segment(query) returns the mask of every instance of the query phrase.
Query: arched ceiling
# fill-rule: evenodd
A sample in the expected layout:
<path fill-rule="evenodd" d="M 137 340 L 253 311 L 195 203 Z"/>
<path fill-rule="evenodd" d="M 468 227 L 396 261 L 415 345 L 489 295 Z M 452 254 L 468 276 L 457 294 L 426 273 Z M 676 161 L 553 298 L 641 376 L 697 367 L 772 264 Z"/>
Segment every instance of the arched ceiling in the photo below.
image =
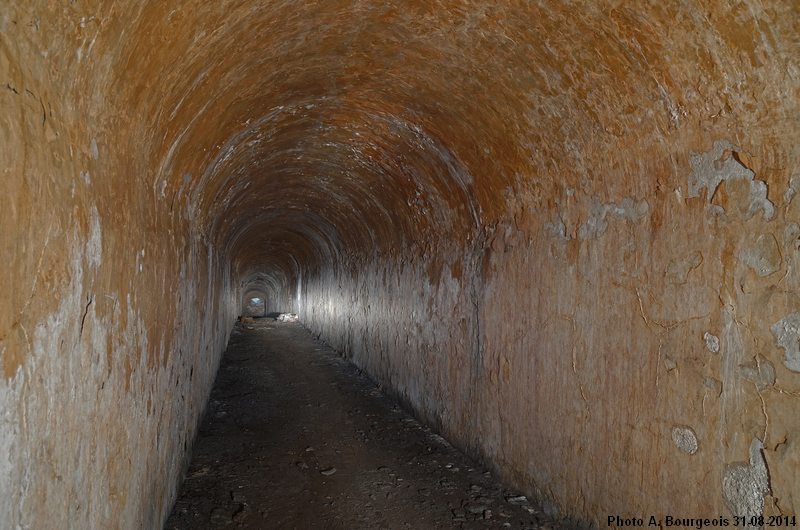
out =
<path fill-rule="evenodd" d="M 745 131 L 769 123 L 776 136 L 796 118 L 798 94 L 788 92 L 792 54 L 797 48 L 798 4 L 707 1 L 636 3 L 606 0 L 594 2 L 486 1 L 216 1 L 183 0 L 172 2 L 106 3 L 93 22 L 108 54 L 94 68 L 117 64 L 109 93 L 116 94 L 118 106 L 137 118 L 158 169 L 147 176 L 173 206 L 231 258 L 239 277 L 273 268 L 290 277 L 298 267 L 334 266 L 341 256 L 396 252 L 432 239 L 464 240 L 506 215 L 551 208 L 558 188 L 580 187 L 593 194 L 642 196 L 656 188 L 656 176 L 676 166 L 676 155 L 724 134 L 746 144 Z M 760 85 L 759 94 L 742 89 Z"/>

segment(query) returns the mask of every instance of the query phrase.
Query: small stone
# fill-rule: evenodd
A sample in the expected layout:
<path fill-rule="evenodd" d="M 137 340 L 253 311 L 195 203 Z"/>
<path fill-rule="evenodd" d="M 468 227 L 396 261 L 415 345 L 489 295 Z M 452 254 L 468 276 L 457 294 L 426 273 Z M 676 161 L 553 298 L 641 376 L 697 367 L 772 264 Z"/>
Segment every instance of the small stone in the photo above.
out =
<path fill-rule="evenodd" d="M 336 473 L 336 471 L 337 471 L 335 467 L 330 467 L 319 471 L 321 474 L 326 476 L 330 476 Z"/>
<path fill-rule="evenodd" d="M 293 313 L 280 313 L 276 318 L 277 321 L 284 322 L 297 322 L 299 319 L 298 315 Z"/>
<path fill-rule="evenodd" d="M 193 472 L 189 475 L 190 478 L 202 476 L 206 475 L 210 471 L 210 467 L 208 466 L 203 466 L 203 467 Z"/>
<path fill-rule="evenodd" d="M 506 497 L 506 501 L 510 504 L 517 505 L 521 505 L 527 503 L 527 497 L 523 495 L 518 495 L 520 496 L 510 496 Z"/>

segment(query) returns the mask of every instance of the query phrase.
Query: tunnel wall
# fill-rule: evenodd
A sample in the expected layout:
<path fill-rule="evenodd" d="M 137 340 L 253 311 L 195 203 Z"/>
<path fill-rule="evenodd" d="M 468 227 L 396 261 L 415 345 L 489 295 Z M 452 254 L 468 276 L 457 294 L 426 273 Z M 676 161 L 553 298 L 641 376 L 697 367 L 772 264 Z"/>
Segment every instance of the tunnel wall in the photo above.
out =
<path fill-rule="evenodd" d="M 799 395 L 797 278 L 799 109 L 797 1 L 615 2 L 339 1 L 324 2 L 33 0 L 3 4 L 0 13 L 1 145 L 8 207 L 0 208 L 1 255 L 13 256 L 0 287 L 9 296 L 0 309 L 2 436 L 0 498 L 3 522 L 38 528 L 71 521 L 82 527 L 155 527 L 166 510 L 230 326 L 249 283 L 262 278 L 274 310 L 298 310 L 306 326 L 346 354 L 459 446 L 483 459 L 519 488 L 565 514 L 602 525 L 608 515 L 705 515 L 797 512 L 798 429 L 793 412 Z"/>
<path fill-rule="evenodd" d="M 300 307 L 301 320 L 457 445 L 480 458 L 551 511 L 604 527 L 610 513 L 628 517 L 775 515 L 793 513 L 800 494 L 794 472 L 800 460 L 793 417 L 799 388 L 796 357 L 798 213 L 794 185 L 798 156 L 795 145 L 756 142 L 740 147 L 726 140 L 698 141 L 676 141 L 667 157 L 654 150 L 641 157 L 654 162 L 631 172 L 630 191 L 603 198 L 589 189 L 559 187 L 556 196 L 535 199 L 553 206 L 536 210 L 509 205 L 509 216 L 484 231 L 476 243 L 461 245 L 430 239 L 436 255 L 424 252 L 358 261 L 307 280 Z M 659 186 L 651 192 L 638 192 L 642 173 Z"/>
<path fill-rule="evenodd" d="M 5 269 L 0 279 L 0 459 L 0 528 L 159 528 L 169 512 L 231 326 L 239 309 L 229 265 L 189 223 L 191 201 L 184 195 L 169 205 L 162 187 L 146 184 L 157 174 L 158 130 L 143 131 L 131 115 L 132 107 L 118 106 L 120 92 L 110 89 L 119 59 L 106 37 L 121 34 L 118 26 L 99 31 L 98 14 L 73 3 L 58 5 L 32 2 L 4 3 L 0 8 L 0 156 L 3 163 L 3 206 L 0 210 L 0 243 Z M 94 39 L 107 46 L 97 61 L 87 61 Z"/>
<path fill-rule="evenodd" d="M 477 223 L 454 208 L 435 225 L 424 201 L 442 193 L 429 183 L 405 195 L 414 224 L 396 230 L 408 234 L 409 246 L 376 244 L 369 252 L 333 256 L 330 266 L 306 270 L 299 308 L 301 320 L 459 446 L 484 459 L 511 482 L 555 511 L 604 527 L 608 516 L 704 517 L 794 514 L 800 498 L 795 472 L 800 459 L 795 411 L 799 394 L 797 266 L 799 129 L 797 60 L 797 3 L 715 2 L 647 4 L 629 10 L 608 2 L 565 4 L 533 4 L 479 23 L 468 17 L 470 30 L 451 37 L 463 47 L 456 53 L 440 42 L 437 51 L 470 72 L 431 73 L 416 89 L 424 92 L 440 83 L 439 103 L 455 101 L 441 120 L 419 121 L 464 169 L 447 176 L 448 182 L 468 182 Z M 435 164 L 412 168 L 404 155 L 385 148 L 407 175 L 437 175 Z M 486 47 L 469 44 L 479 28 L 494 36 L 491 59 L 476 66 Z M 368 231 L 369 223 L 354 222 L 349 232 Z M 458 15 L 440 23 L 462 29 Z"/>

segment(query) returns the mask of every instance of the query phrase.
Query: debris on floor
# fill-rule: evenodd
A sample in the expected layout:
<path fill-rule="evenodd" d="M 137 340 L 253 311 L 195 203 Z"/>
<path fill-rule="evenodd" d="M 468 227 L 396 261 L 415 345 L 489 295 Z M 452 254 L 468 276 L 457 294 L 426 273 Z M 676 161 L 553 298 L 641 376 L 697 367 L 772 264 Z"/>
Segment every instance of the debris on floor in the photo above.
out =
<path fill-rule="evenodd" d="M 280 313 L 276 318 L 277 321 L 284 322 L 295 322 L 299 321 L 299 318 L 297 314 L 291 313 Z"/>

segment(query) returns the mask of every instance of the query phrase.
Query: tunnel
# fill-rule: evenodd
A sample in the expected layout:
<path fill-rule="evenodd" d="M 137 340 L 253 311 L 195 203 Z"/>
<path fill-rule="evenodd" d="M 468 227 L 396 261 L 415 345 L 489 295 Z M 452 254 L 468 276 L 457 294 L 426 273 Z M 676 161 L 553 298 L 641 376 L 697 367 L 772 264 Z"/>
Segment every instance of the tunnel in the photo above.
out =
<path fill-rule="evenodd" d="M 5 0 L 0 8 L 0 145 L 4 174 L 0 229 L 5 271 L 0 277 L 0 526 L 7 528 L 160 528 L 171 511 L 230 331 L 253 297 L 263 301 L 263 312 L 296 312 L 303 326 L 374 380 L 431 429 L 549 510 L 599 528 L 617 526 L 619 517 L 769 517 L 795 514 L 800 506 L 800 423 L 800 199 L 800 4 L 793 0 L 531 1 L 420 0 L 220 1 Z"/>

